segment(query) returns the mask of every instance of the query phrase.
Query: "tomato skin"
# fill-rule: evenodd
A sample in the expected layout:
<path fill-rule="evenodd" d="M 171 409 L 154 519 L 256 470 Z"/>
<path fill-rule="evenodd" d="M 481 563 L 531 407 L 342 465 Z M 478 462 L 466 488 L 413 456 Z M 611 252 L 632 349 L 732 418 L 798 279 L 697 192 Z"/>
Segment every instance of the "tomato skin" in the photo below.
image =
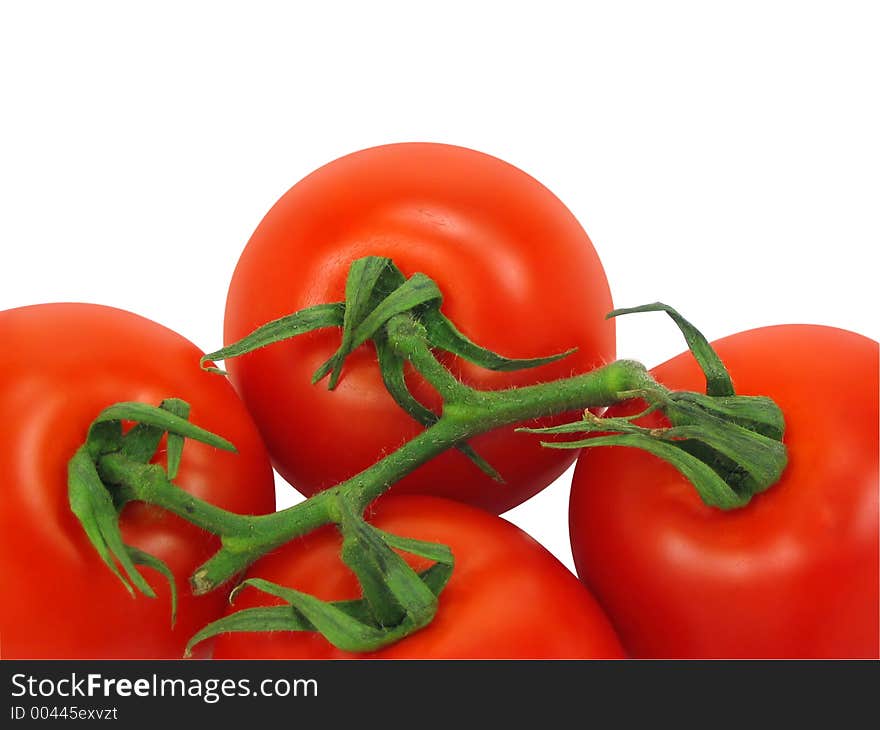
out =
<path fill-rule="evenodd" d="M 232 343 L 266 322 L 315 304 L 342 300 L 349 263 L 366 255 L 390 256 L 408 276 L 420 271 L 434 278 L 444 295 L 443 310 L 470 339 L 508 357 L 535 357 L 579 347 L 578 353 L 556 363 L 517 373 L 493 373 L 451 358 L 446 361 L 469 385 L 489 390 L 544 381 L 590 370 L 614 358 L 614 325 L 603 318 L 612 306 L 605 274 L 588 236 L 565 206 L 537 181 L 507 163 L 473 150 L 440 144 L 407 143 L 367 149 L 336 160 L 301 180 L 276 203 L 254 232 L 238 264 L 228 293 L 224 342 Z M 257 422 L 278 472 L 306 496 L 354 475 L 415 436 L 422 428 L 398 407 L 384 389 L 372 344 L 364 345 L 347 360 L 339 386 L 330 393 L 325 384 L 311 385 L 312 374 L 338 347 L 341 335 L 336 330 L 315 332 L 226 362 L 233 382 Z M 397 484 L 392 491 L 425 493 L 464 501 L 498 513 L 515 506 L 545 487 L 571 463 L 575 453 L 541 448 L 536 439 L 513 432 L 513 427 L 476 437 L 471 443 L 508 481 L 500 487 L 455 450 L 442 455 Z M 413 374 L 411 380 L 416 396 L 435 409 L 440 405 L 436 394 Z"/>
<path fill-rule="evenodd" d="M 456 561 L 452 577 L 441 595 L 438 613 L 431 625 L 397 643 L 373 653 L 353 654 L 338 650 L 318 634 L 286 632 L 224 634 L 216 638 L 215 658 L 617 658 L 622 657 L 621 647 L 606 617 L 588 592 L 569 571 L 532 538 L 501 518 L 450 500 L 423 496 L 405 495 L 379 500 L 369 521 L 394 534 L 445 543 L 451 547 Z M 337 531 L 329 526 L 271 553 L 252 566 L 249 575 L 304 590 L 328 601 L 359 596 L 356 579 L 339 559 L 341 540 Z M 280 602 L 249 587 L 240 594 L 231 610 Z M 411 561 L 420 570 L 428 563 Z"/>
<path fill-rule="evenodd" d="M 617 447 L 584 451 L 576 469 L 570 507 L 572 546 L 578 573 L 608 611 L 627 649 L 636 657 L 850 658 L 878 656 L 878 343 L 851 332 L 822 326 L 788 325 L 745 331 L 714 343 L 740 394 L 772 396 L 785 414 L 789 464 L 781 481 L 740 510 L 725 512 L 705 506 L 687 482 L 670 466 L 641 451 Z M 658 380 L 670 388 L 698 390 L 706 385 L 693 358 L 685 352 L 652 371 Z"/>
<path fill-rule="evenodd" d="M 0 471 L 3 475 L 3 508 L 0 514 L 0 559 L 3 599 L 0 603 L 3 658 L 180 658 L 191 634 L 223 613 L 227 599 L 223 590 L 198 598 L 191 595 L 187 577 L 220 545 L 216 538 L 157 508 L 142 504 L 127 505 L 121 517 L 123 540 L 165 560 L 174 573 L 180 596 L 176 627 L 170 628 L 170 594 L 166 579 L 150 569 L 141 569 L 158 598 L 132 597 L 99 558 L 69 507 L 67 492 L 67 461 L 84 441 L 90 423 L 105 406 L 131 399 L 157 405 L 165 397 L 179 397 L 191 403 L 191 421 L 233 441 L 239 454 L 231 454 L 188 440 L 175 484 L 222 507 L 242 513 L 265 513 L 274 510 L 274 485 L 268 458 L 255 427 L 228 382 L 199 368 L 200 351 L 181 336 L 149 320 L 121 310 L 90 304 L 45 304 L 0 312 L 0 337 L 5 345 L 0 367 Z"/>

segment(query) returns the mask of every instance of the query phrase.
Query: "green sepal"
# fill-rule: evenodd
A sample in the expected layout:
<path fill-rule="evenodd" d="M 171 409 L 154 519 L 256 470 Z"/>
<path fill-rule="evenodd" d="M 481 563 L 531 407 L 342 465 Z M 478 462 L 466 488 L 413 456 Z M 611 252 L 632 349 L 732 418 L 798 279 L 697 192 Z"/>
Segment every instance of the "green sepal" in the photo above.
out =
<path fill-rule="evenodd" d="M 200 360 L 201 367 L 210 372 L 225 374 L 223 370 L 205 365 L 208 361 L 227 360 L 293 337 L 322 328 L 343 326 L 345 305 L 341 302 L 324 304 L 316 305 L 266 323 L 235 343 L 203 356 Z"/>
<path fill-rule="evenodd" d="M 786 448 L 781 441 L 744 427 L 735 422 L 726 420 L 705 409 L 701 413 L 696 410 L 683 417 L 680 413 L 673 423 L 679 423 L 661 433 L 665 439 L 699 440 L 736 463 L 747 471 L 760 483 L 768 486 L 778 480 L 785 466 L 786 456 Z"/>
<path fill-rule="evenodd" d="M 454 567 L 452 562 L 444 563 L 439 562 L 418 573 L 419 577 L 424 583 L 438 598 L 451 577 Z"/>
<path fill-rule="evenodd" d="M 449 352 L 471 363 L 488 370 L 506 372 L 534 368 L 563 359 L 577 351 L 576 347 L 553 355 L 534 358 L 508 358 L 475 344 L 456 328 L 454 324 L 438 309 L 426 309 L 421 315 L 421 321 L 427 332 L 429 344 L 433 347 Z"/>
<path fill-rule="evenodd" d="M 665 312 L 672 318 L 683 334 L 688 346 L 701 368 L 706 378 L 706 393 L 711 396 L 732 396 L 735 392 L 731 379 L 726 367 L 703 334 L 673 308 L 660 302 L 635 307 L 615 309 L 605 317 L 611 318 L 630 313 L 655 312 L 660 311 Z"/>
<path fill-rule="evenodd" d="M 415 572 L 387 541 L 386 536 L 349 509 L 344 500 L 340 505 L 340 530 L 343 536 L 341 559 L 357 576 L 365 599 L 379 627 L 396 626 L 405 621 L 414 626 L 422 626 L 429 622 L 437 610 L 437 598 Z M 452 555 L 450 550 L 440 545 L 427 546 L 423 541 L 396 541 L 399 550 L 415 549 L 418 556 L 429 552 L 433 557 L 438 557 L 446 564 L 452 565 Z"/>
<path fill-rule="evenodd" d="M 172 572 L 168 566 L 160 559 L 133 546 L 127 546 L 131 558 L 134 563 L 152 568 L 161 574 L 167 580 L 170 589 L 171 609 L 171 626 L 173 627 L 176 621 L 178 601 L 178 595 L 176 583 Z"/>
<path fill-rule="evenodd" d="M 128 458 L 139 463 L 147 463 L 152 459 L 166 430 L 146 423 L 138 422 L 123 436 L 121 452 Z M 168 435 L 166 457 L 168 478 L 172 479 L 176 478 L 178 471 L 185 439 L 182 435 L 172 433 Z M 183 419 L 188 419 L 190 412 L 190 406 L 186 401 L 171 398 L 163 400 L 158 407 Z"/>
<path fill-rule="evenodd" d="M 785 430 L 785 421 L 781 410 L 772 399 L 764 396 L 748 396 L 740 395 L 715 397 L 688 391 L 676 391 L 668 395 L 668 403 L 674 404 L 674 409 L 667 408 L 667 415 L 674 424 L 683 418 L 686 423 L 689 407 L 696 407 L 714 414 L 720 418 L 740 425 L 747 429 L 755 432 L 774 440 L 781 441 Z"/>
<path fill-rule="evenodd" d="M 317 383 L 326 376 L 328 372 L 333 371 L 328 387 L 331 390 L 335 389 L 346 357 L 355 349 L 354 342 L 357 328 L 373 309 L 390 294 L 405 283 L 406 278 L 388 257 L 367 256 L 354 261 L 350 266 L 346 281 L 346 299 L 343 304 L 342 341 L 336 352 L 316 370 L 312 377 L 312 384 Z"/>
<path fill-rule="evenodd" d="M 224 633 L 247 632 L 291 631 L 313 631 L 314 629 L 305 618 L 289 605 L 250 608 L 240 610 L 207 624 L 190 638 L 185 648 L 184 657 L 191 657 L 193 647 L 205 640 Z"/>
<path fill-rule="evenodd" d="M 419 579 L 435 596 L 439 596 L 451 577 L 454 567 L 454 556 L 450 547 L 444 544 L 415 539 L 392 534 L 374 527 L 370 526 L 381 538 L 388 547 L 433 561 L 433 565 L 417 574 Z"/>
<path fill-rule="evenodd" d="M 395 535 L 371 526 L 374 531 L 380 536 L 389 547 L 420 557 L 433 561 L 436 568 L 447 568 L 451 572 L 454 561 L 454 557 L 450 547 L 444 544 L 426 541 Z"/>
<path fill-rule="evenodd" d="M 389 259 L 378 257 L 365 257 L 355 261 L 351 264 L 346 283 L 345 303 L 342 330 L 342 341 L 338 351 L 330 361 L 333 365 L 329 388 L 334 390 L 339 378 L 344 358 L 357 346 L 353 344 L 356 328 L 369 313 L 376 284 L 390 263 Z"/>
<path fill-rule="evenodd" d="M 110 419 L 101 422 L 95 421 L 90 425 L 85 446 L 92 459 L 97 459 L 100 455 L 121 450 L 123 443 L 123 433 L 121 419 Z"/>
<path fill-rule="evenodd" d="M 139 402 L 121 402 L 105 408 L 91 424 L 86 443 L 99 443 L 102 447 L 95 456 L 117 449 L 106 449 L 107 438 L 105 433 L 108 427 L 118 431 L 121 421 L 132 421 L 148 426 L 153 426 L 165 432 L 198 441 L 222 450 L 236 452 L 234 445 L 225 439 L 192 423 L 169 410 Z M 90 453 L 94 453 L 94 449 L 90 447 Z M 118 448 L 122 448 L 120 439 Z"/>
<path fill-rule="evenodd" d="M 750 500 L 751 495 L 739 495 L 706 463 L 679 447 L 677 443 L 651 437 L 650 435 L 637 433 L 626 433 L 606 436 L 599 436 L 578 441 L 565 443 L 549 442 L 541 444 L 550 448 L 593 448 L 603 446 L 617 446 L 638 448 L 659 457 L 673 466 L 685 476 L 697 490 L 704 503 L 725 510 L 742 507 Z"/>
<path fill-rule="evenodd" d="M 148 463 L 154 456 L 160 444 L 161 439 L 165 432 L 160 428 L 144 423 L 135 423 L 122 438 L 119 449 L 104 449 L 102 452 L 106 453 L 117 450 L 133 461 L 141 463 Z M 121 421 L 110 421 L 114 425 L 121 429 Z M 166 402 L 164 400 L 159 407 L 163 408 Z"/>
<path fill-rule="evenodd" d="M 68 494 L 70 507 L 80 522 L 90 541 L 103 561 L 118 578 L 133 596 L 135 588 L 148 597 L 155 597 L 155 593 L 136 568 L 131 552 L 131 547 L 124 543 L 119 529 L 117 508 L 99 476 L 91 456 L 85 447 L 81 447 L 70 460 L 68 466 Z M 126 571 L 124 576 L 117 566 L 117 562 Z"/>
<path fill-rule="evenodd" d="M 182 453 L 186 439 L 181 435 L 170 431 L 167 436 L 166 449 L 166 471 L 169 479 L 173 480 L 177 477 L 182 457 Z M 166 410 L 183 419 L 188 419 L 190 414 L 190 405 L 186 402 L 179 399 L 166 399 L 159 405 L 160 409 Z"/>
<path fill-rule="evenodd" d="M 394 626 L 400 623 L 406 615 L 406 610 L 391 583 L 391 579 L 400 582 L 401 569 L 399 563 L 404 562 L 404 571 L 408 570 L 415 575 L 414 571 L 383 541 L 379 535 L 360 518 L 343 521 L 341 527 L 343 538 L 341 559 L 355 574 L 360 585 L 364 600 L 369 607 L 372 619 L 371 623 L 379 627 Z M 433 602 L 437 598 L 417 579 L 418 584 L 430 597 Z"/>

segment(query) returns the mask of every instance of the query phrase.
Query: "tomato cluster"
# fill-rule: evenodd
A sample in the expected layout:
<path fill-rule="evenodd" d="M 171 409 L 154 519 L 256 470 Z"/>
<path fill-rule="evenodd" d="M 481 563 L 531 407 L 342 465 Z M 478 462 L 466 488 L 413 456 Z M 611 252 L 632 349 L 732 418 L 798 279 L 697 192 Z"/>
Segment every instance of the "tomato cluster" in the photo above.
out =
<path fill-rule="evenodd" d="M 505 479 L 499 485 L 460 450 L 449 449 L 403 478 L 367 510 L 370 524 L 389 533 L 449 545 L 456 563 L 431 625 L 369 655 L 342 651 L 317 632 L 225 633 L 197 648 L 218 657 L 520 657 L 878 657 L 878 343 L 857 334 L 827 327 L 792 325 L 746 331 L 714 343 L 740 394 L 770 396 L 784 412 L 789 464 L 780 482 L 740 509 L 725 511 L 706 505 L 681 473 L 649 453 L 621 446 L 585 450 L 578 460 L 571 497 L 570 530 L 579 580 L 531 538 L 497 516 L 542 490 L 572 462 L 578 451 L 543 448 L 536 437 L 502 426 L 467 443 Z M 389 393 L 372 340 L 351 351 L 335 389 L 312 383 L 312 374 L 339 349 L 344 335 L 338 327 L 305 334 L 227 360 L 230 382 L 200 367 L 201 351 L 174 332 L 130 313 L 97 305 L 53 303 L 1 312 L 0 402 L 4 503 L 0 519 L 2 656 L 7 657 L 180 657 L 193 634 L 225 613 L 284 603 L 246 587 L 227 608 L 228 590 L 193 596 L 188 579 L 219 548 L 219 538 L 152 504 L 127 503 L 119 516 L 124 541 L 163 560 L 181 589 L 176 623 L 170 624 L 170 591 L 159 575 L 144 569 L 157 600 L 131 599 L 95 551 L 67 502 L 67 464 L 102 408 L 122 400 L 156 404 L 169 396 L 189 402 L 192 422 L 233 442 L 237 454 L 188 441 L 174 483 L 189 493 L 234 513 L 256 515 L 274 511 L 272 466 L 305 496 L 315 495 L 367 469 L 425 430 Z M 391 258 L 405 276 L 424 273 L 440 286 L 443 312 L 468 339 L 509 358 L 533 358 L 577 348 L 575 354 L 529 369 L 490 371 L 454 354 L 438 354 L 441 364 L 462 383 L 481 391 L 501 391 L 586 373 L 615 359 L 609 286 L 595 250 L 577 220 L 547 188 L 506 162 L 471 150 L 439 144 L 399 144 L 369 149 L 334 161 L 305 178 L 282 197 L 256 229 L 235 270 L 226 307 L 225 338 L 228 346 L 265 324 L 303 309 L 346 299 L 346 276 L 353 261 L 366 256 Z M 304 591 L 324 601 L 355 599 L 359 583 L 339 560 L 340 536 L 326 526 L 269 553 L 249 567 L 247 574 Z M 688 351 L 651 371 L 655 380 L 671 389 L 699 391 L 706 382 Z M 439 413 L 444 405 L 435 387 L 408 365 L 405 386 L 425 407 Z M 518 425 L 544 428 L 572 418 L 557 414 Z M 612 408 L 607 416 L 634 416 L 641 404 L 633 401 Z M 656 411 L 635 422 L 652 429 L 670 425 Z M 167 465 L 165 441 L 152 462 Z M 407 561 L 420 571 L 424 559 L 408 556 Z"/>

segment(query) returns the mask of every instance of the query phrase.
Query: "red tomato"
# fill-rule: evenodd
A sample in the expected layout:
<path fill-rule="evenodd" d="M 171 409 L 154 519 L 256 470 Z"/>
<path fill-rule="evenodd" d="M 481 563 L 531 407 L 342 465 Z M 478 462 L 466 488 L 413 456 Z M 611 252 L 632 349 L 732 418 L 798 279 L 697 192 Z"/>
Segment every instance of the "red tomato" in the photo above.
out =
<path fill-rule="evenodd" d="M 149 568 L 141 569 L 158 598 L 132 597 L 102 562 L 67 504 L 67 462 L 84 440 L 90 423 L 105 406 L 130 399 L 156 405 L 166 397 L 179 397 L 191 403 L 191 421 L 234 442 L 238 455 L 187 440 L 176 484 L 221 507 L 243 513 L 264 513 L 274 510 L 274 486 L 268 458 L 250 418 L 229 384 L 199 368 L 200 351 L 183 337 L 151 321 L 121 310 L 89 304 L 50 304 L 0 311 L 0 339 L 5 344 L 0 370 L 0 471 L 3 475 L 3 508 L 0 514 L 0 564 L 2 568 L 1 626 L 3 658 L 180 658 L 191 634 L 223 613 L 227 599 L 224 590 L 196 599 L 188 589 L 188 575 L 218 547 L 218 540 L 161 509 L 134 503 L 125 507 L 121 519 L 123 540 L 163 559 L 175 575 L 180 597 L 176 627 L 171 630 L 169 588 L 164 577 Z"/>
<path fill-rule="evenodd" d="M 571 573 L 532 538 L 502 519 L 454 501 L 422 496 L 398 496 L 379 501 L 371 522 L 387 532 L 450 545 L 456 561 L 452 577 L 441 595 L 437 616 L 427 628 L 375 653 L 352 654 L 337 650 L 319 634 L 287 632 L 223 634 L 216 639 L 215 658 L 619 658 L 623 654 L 616 636 L 596 602 Z M 342 541 L 334 528 L 323 528 L 264 557 L 250 569 L 249 575 L 306 591 L 326 600 L 340 600 L 360 595 L 355 577 L 338 559 Z M 280 602 L 251 588 L 243 590 L 231 610 Z M 412 560 L 413 566 L 420 570 L 428 564 Z"/>
<path fill-rule="evenodd" d="M 789 464 L 780 482 L 739 510 L 725 512 L 705 506 L 685 479 L 671 466 L 643 452 L 627 448 L 599 448 L 583 452 L 575 473 L 570 512 L 572 544 L 578 573 L 608 611 L 627 649 L 638 657 L 878 657 L 878 343 L 851 332 L 820 326 L 792 325 L 755 329 L 725 338 L 714 344 L 729 369 L 738 393 L 771 396 L 785 413 Z M 683 354 L 654 369 L 656 378 L 670 388 L 698 390 L 706 384 L 692 356 Z"/>
<path fill-rule="evenodd" d="M 342 300 L 350 262 L 366 255 L 390 256 L 408 276 L 420 271 L 435 279 L 444 295 L 443 311 L 470 339 L 507 357 L 538 357 L 579 347 L 577 354 L 539 368 L 511 373 L 490 372 L 451 357 L 446 361 L 467 384 L 486 390 L 545 381 L 589 370 L 614 358 L 614 326 L 603 319 L 612 304 L 603 268 L 586 233 L 562 203 L 541 184 L 513 166 L 484 154 L 451 145 L 413 143 L 376 147 L 341 158 L 312 173 L 286 193 L 260 223 L 238 263 L 227 298 L 225 343 L 232 343 L 269 321 L 311 305 Z M 313 372 L 339 347 L 341 332 L 324 330 L 261 349 L 226 363 L 232 380 L 256 420 L 278 472 L 306 496 L 355 475 L 420 432 L 422 427 L 400 409 L 384 389 L 372 343 L 361 347 L 345 362 L 342 379 L 334 392 L 310 383 Z M 499 486 L 456 450 L 439 456 L 396 485 L 393 491 L 427 493 L 468 502 L 497 513 L 511 508 L 544 488 L 572 462 L 575 453 L 540 448 L 536 438 L 514 433 L 512 426 L 475 438 L 471 444 L 507 479 Z M 436 410 L 440 400 L 414 375 L 410 380 L 416 396 Z"/>

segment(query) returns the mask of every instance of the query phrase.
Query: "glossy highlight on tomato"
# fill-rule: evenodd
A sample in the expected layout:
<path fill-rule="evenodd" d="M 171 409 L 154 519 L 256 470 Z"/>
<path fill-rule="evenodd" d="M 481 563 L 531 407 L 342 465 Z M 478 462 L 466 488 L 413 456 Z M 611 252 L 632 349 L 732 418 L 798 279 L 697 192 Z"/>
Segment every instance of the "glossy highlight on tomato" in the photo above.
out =
<path fill-rule="evenodd" d="M 729 369 L 738 393 L 773 397 L 784 413 L 789 464 L 781 480 L 742 509 L 725 512 L 705 506 L 685 479 L 669 465 L 644 452 L 620 447 L 583 451 L 575 473 L 570 509 L 572 546 L 578 572 L 606 609 L 628 650 L 636 657 L 854 658 L 878 656 L 878 402 L 878 343 L 852 332 L 823 326 L 787 325 L 750 330 L 713 343 Z M 651 371 L 668 388 L 698 390 L 705 384 L 694 359 L 687 352 Z M 629 407 L 609 409 L 609 415 L 638 412 Z"/>
<path fill-rule="evenodd" d="M 578 348 L 576 354 L 536 369 L 505 373 L 490 372 L 450 356 L 444 361 L 466 384 L 486 390 L 543 382 L 592 369 L 614 359 L 614 324 L 603 317 L 613 307 L 604 271 L 589 238 L 572 214 L 550 191 L 522 171 L 498 159 L 466 148 L 439 144 L 411 143 L 369 148 L 334 161 L 301 180 L 278 201 L 256 229 L 237 265 L 227 297 L 224 342 L 231 344 L 267 322 L 313 305 L 343 300 L 349 263 L 363 256 L 390 256 L 406 275 L 422 272 L 435 280 L 444 294 L 443 311 L 463 333 L 478 344 L 508 357 L 539 357 Z M 339 347 L 340 331 L 322 330 L 258 350 L 225 363 L 234 384 L 258 424 L 278 472 L 307 496 L 360 472 L 419 433 L 423 428 L 399 408 L 385 389 L 371 342 L 361 347 L 347 359 L 336 391 L 311 383 L 312 374 Z M 499 486 L 454 449 L 425 464 L 392 488 L 393 493 L 418 492 L 464 501 L 498 513 L 515 506 L 545 487 L 571 463 L 575 453 L 541 448 L 535 439 L 508 427 L 472 439 L 472 445 L 507 481 Z M 439 411 L 439 396 L 413 372 L 408 379 L 417 398 Z M 530 425 L 550 425 L 551 418 Z"/>
<path fill-rule="evenodd" d="M 620 658 L 622 649 L 605 615 L 578 579 L 531 537 L 499 517 L 454 501 L 424 496 L 392 496 L 377 503 L 369 520 L 380 529 L 402 536 L 449 544 L 456 560 L 452 576 L 441 595 L 438 613 L 429 626 L 375 653 L 351 654 L 336 648 L 316 633 L 284 632 L 223 634 L 216 638 L 215 658 Z M 258 577 L 316 595 L 326 601 L 358 597 L 357 580 L 339 559 L 341 539 L 335 529 L 327 526 L 264 557 L 250 568 L 247 577 Z M 248 587 L 240 593 L 230 611 L 278 602 L 262 593 Z M 412 566 L 421 570 L 428 565 L 412 558 Z"/>
<path fill-rule="evenodd" d="M 189 591 L 188 576 L 219 547 L 219 540 L 161 509 L 137 502 L 124 508 L 120 521 L 124 541 L 163 559 L 174 573 L 180 597 L 176 624 L 172 630 L 168 581 L 150 568 L 140 568 L 158 597 L 132 596 L 102 562 L 67 503 L 67 462 L 85 439 L 89 425 L 102 409 L 119 401 L 141 401 L 155 406 L 168 397 L 182 398 L 191 404 L 191 421 L 232 441 L 239 453 L 227 453 L 197 442 L 187 441 L 176 485 L 223 508 L 253 515 L 274 510 L 274 485 L 268 458 L 256 428 L 228 382 L 199 368 L 200 351 L 184 338 L 159 324 L 122 310 L 90 304 L 43 304 L 0 312 L 0 339 L 5 345 L 0 367 L 0 469 L 3 476 L 3 508 L 0 512 L 0 563 L 2 570 L 2 599 L 0 607 L 3 658 L 180 658 L 192 633 L 224 613 L 227 594 L 222 590 L 197 598 Z"/>

